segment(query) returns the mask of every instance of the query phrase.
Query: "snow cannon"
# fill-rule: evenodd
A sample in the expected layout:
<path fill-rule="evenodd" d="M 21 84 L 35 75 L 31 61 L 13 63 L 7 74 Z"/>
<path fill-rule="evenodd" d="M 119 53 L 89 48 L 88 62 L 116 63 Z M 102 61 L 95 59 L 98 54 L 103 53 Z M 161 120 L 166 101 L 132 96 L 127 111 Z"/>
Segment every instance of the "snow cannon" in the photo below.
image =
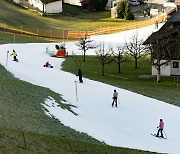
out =
<path fill-rule="evenodd" d="M 64 43 L 63 43 L 59 45 L 55 45 L 55 47 L 57 50 L 56 54 L 54 55 L 58 58 L 65 58 L 67 55 L 65 45 Z"/>

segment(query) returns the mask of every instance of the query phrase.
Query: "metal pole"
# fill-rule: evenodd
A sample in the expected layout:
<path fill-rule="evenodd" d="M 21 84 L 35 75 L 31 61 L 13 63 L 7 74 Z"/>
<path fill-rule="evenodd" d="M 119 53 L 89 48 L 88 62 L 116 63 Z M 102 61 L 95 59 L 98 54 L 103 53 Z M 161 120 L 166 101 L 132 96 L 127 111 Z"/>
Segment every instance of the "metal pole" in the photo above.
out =
<path fill-rule="evenodd" d="M 9 51 L 7 51 L 7 55 L 6 64 L 7 67 L 8 59 L 8 55 Z"/>
<path fill-rule="evenodd" d="M 78 103 L 78 99 L 77 86 L 77 81 L 73 81 L 75 82 L 76 94 L 76 99 Z"/>

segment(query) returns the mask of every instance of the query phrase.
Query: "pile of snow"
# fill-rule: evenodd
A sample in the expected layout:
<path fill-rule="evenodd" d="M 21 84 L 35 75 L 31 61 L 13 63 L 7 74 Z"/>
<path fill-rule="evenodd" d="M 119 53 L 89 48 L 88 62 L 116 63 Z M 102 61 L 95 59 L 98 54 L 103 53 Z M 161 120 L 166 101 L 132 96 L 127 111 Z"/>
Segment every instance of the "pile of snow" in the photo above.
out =
<path fill-rule="evenodd" d="M 180 134 L 178 133 L 180 129 L 179 116 L 180 118 L 180 108 L 173 105 L 137 94 L 126 90 L 102 83 L 84 78 L 84 83 L 77 83 L 77 98 L 76 95 L 76 81 L 78 80 L 76 76 L 70 73 L 65 72 L 61 70 L 61 65 L 64 59 L 60 59 L 49 56 L 46 52 L 46 47 L 53 48 L 57 43 L 43 43 L 39 44 L 33 43 L 31 44 L 8 44 L 0 46 L 0 56 L 1 58 L 0 63 L 9 71 L 14 74 L 15 77 L 33 84 L 49 88 L 55 92 L 62 94 L 62 97 L 70 104 L 77 106 L 77 108 L 73 108 L 73 111 L 79 115 L 76 116 L 70 112 L 59 107 L 57 103 L 51 98 L 47 98 L 44 103 L 43 106 L 47 108 L 49 112 L 45 112 L 48 116 L 53 115 L 65 125 L 70 127 L 78 131 L 83 132 L 109 145 L 121 147 L 126 147 L 135 149 L 139 149 L 164 153 L 174 153 L 178 154 L 180 151 L 179 140 L 180 142 Z M 117 34 L 105 35 L 93 37 L 97 44 L 98 43 L 103 41 L 107 48 L 110 44 L 114 48 L 121 44 L 131 36 L 136 33 L 145 39 L 151 34 L 154 29 L 154 25 L 144 28 L 122 32 Z M 151 136 L 151 133 L 156 133 L 160 117 L 165 121 L 165 128 L 164 130 L 168 139 L 161 139 Z M 82 54 L 77 48 L 74 42 L 69 42 L 65 44 L 70 55 L 72 51 L 78 54 Z M 111 106 L 112 100 L 112 93 L 115 88 L 119 94 L 118 104 L 118 108 L 116 108 Z M 17 51 L 19 62 L 14 62 L 10 56 L 7 63 L 7 50 L 11 51 L 14 49 Z M 53 68 L 46 68 L 42 66 L 48 61 L 55 67 Z M 96 53 L 92 50 L 86 54 L 94 54 Z"/>

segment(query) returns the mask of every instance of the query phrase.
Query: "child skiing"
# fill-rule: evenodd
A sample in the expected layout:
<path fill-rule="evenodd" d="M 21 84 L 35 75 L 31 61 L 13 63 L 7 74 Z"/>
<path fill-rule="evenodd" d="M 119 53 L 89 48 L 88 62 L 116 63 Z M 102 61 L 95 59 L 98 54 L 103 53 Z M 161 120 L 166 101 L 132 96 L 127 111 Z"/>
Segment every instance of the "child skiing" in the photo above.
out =
<path fill-rule="evenodd" d="M 16 56 L 17 58 L 17 54 L 13 48 L 13 53 L 10 55 L 13 55 L 14 60 L 12 60 L 18 62 L 18 58 L 17 60 Z"/>
<path fill-rule="evenodd" d="M 160 119 L 159 126 L 156 128 L 159 128 L 156 136 L 159 137 L 159 134 L 160 132 L 161 134 L 160 138 L 161 136 L 163 139 L 163 135 L 164 123 L 162 119 Z"/>
<path fill-rule="evenodd" d="M 113 96 L 112 100 L 113 98 L 112 107 L 114 106 L 114 101 L 115 103 L 116 109 L 117 107 L 117 102 L 118 92 L 117 94 L 116 90 L 114 90 Z"/>

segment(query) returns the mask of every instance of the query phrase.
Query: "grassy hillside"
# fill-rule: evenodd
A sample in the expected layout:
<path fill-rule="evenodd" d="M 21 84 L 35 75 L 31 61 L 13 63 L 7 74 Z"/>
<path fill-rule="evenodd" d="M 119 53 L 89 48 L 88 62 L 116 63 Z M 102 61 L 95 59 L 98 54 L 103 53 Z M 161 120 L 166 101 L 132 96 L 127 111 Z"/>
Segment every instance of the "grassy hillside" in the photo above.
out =
<path fill-rule="evenodd" d="M 3 154 L 12 154 L 10 153 L 17 154 L 39 154 L 37 153 L 48 154 L 86 154 L 117 154 L 150 154 L 150 152 L 146 152 L 138 150 L 134 150 L 121 148 L 112 147 L 104 145 L 94 144 L 86 142 L 76 141 L 78 140 L 73 140 L 62 137 L 55 136 L 36 133 L 34 132 L 25 132 L 23 138 L 23 133 L 17 130 L 0 128 L 0 153 Z"/>
<path fill-rule="evenodd" d="M 41 38 L 33 37 L 24 36 L 11 34 L 11 33 L 0 32 L 0 44 L 4 44 L 19 43 L 40 43 L 53 42 L 53 40 L 49 40 Z"/>
<path fill-rule="evenodd" d="M 139 64 L 139 68 L 137 69 L 134 68 L 134 63 L 133 59 L 131 62 L 122 63 L 121 68 L 122 73 L 118 74 L 118 67 L 116 63 L 108 64 L 110 65 L 105 65 L 105 76 L 101 76 L 101 65 L 97 58 L 95 56 L 91 56 L 86 58 L 86 62 L 82 62 L 82 57 L 76 58 L 83 63 L 81 63 L 83 74 L 83 76 L 88 78 L 106 83 L 119 87 L 138 93 L 147 96 L 161 100 L 174 105 L 180 106 L 180 88 L 177 88 L 177 85 L 179 85 L 179 80 L 178 82 L 179 77 L 162 77 L 161 83 L 156 83 L 156 78 L 149 78 L 151 79 L 143 78 L 139 78 L 140 75 L 150 75 L 151 73 L 151 67 L 150 63 L 147 63 L 148 59 L 144 60 L 140 59 Z M 77 64 L 74 58 L 73 58 L 69 56 L 63 64 L 63 70 L 74 73 L 75 75 L 77 72 L 77 67 L 73 67 Z"/>
<path fill-rule="evenodd" d="M 70 110 L 71 106 L 61 103 L 62 98 L 59 94 L 55 93 L 48 89 L 30 84 L 19 80 L 15 78 L 9 73 L 0 65 L 0 94 L 1 92 L 0 101 L 0 126 L 3 127 L 16 129 L 20 131 L 31 131 L 36 132 L 42 134 L 48 134 L 66 137 L 67 138 L 71 138 L 86 141 L 98 143 L 97 141 L 88 136 L 84 134 L 79 133 L 67 127 L 66 127 L 54 118 L 51 118 L 45 115 L 42 104 L 46 98 L 50 96 L 56 100 L 60 105 L 61 107 L 66 108 Z"/>
<path fill-rule="evenodd" d="M 115 26 L 130 21 L 127 21 L 119 19 L 114 20 L 110 19 L 110 11 L 98 12 L 90 12 L 84 11 L 80 8 L 75 6 L 63 5 L 63 13 L 56 15 L 51 15 L 46 17 L 42 17 L 40 14 L 27 10 L 15 5 L 10 3 L 6 0 L 1 0 L 0 11 L 0 22 L 2 26 L 7 25 L 15 27 L 21 29 L 23 26 L 23 30 L 25 28 L 40 28 L 45 30 L 49 30 L 50 28 L 54 28 L 64 30 L 87 30 L 96 29 L 102 27 Z"/>

